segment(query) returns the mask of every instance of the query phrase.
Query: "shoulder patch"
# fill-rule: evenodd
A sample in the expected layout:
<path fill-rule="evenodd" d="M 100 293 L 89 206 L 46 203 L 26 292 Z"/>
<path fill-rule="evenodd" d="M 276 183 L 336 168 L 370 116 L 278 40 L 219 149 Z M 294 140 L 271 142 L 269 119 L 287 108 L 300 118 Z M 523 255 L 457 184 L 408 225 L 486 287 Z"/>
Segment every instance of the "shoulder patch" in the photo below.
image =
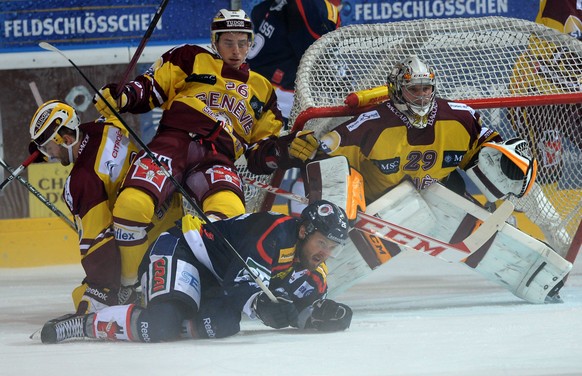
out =
<path fill-rule="evenodd" d="M 365 122 L 371 120 L 378 119 L 380 118 L 379 114 L 377 110 L 372 110 L 374 111 L 365 112 L 359 115 L 356 119 L 356 120 L 351 123 L 346 125 L 346 127 L 350 132 L 355 130 L 356 129 Z"/>
<path fill-rule="evenodd" d="M 283 264 L 292 262 L 295 256 L 295 247 L 291 247 L 289 248 L 281 249 L 280 252 L 278 262 L 279 264 Z"/>
<path fill-rule="evenodd" d="M 448 102 L 449 107 L 453 110 L 456 111 L 469 111 L 474 117 L 475 110 L 469 106 L 465 104 L 461 103 L 453 102 Z"/>

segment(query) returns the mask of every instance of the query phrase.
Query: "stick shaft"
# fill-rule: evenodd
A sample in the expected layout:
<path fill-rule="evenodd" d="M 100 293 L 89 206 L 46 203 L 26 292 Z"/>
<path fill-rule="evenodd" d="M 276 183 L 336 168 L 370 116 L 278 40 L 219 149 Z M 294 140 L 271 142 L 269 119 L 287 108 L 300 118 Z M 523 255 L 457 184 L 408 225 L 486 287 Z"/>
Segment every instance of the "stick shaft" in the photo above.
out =
<path fill-rule="evenodd" d="M 454 244 L 449 243 L 415 231 L 383 219 L 358 211 L 358 221 L 355 225 L 355 229 L 381 238 L 393 243 L 419 250 L 410 245 L 417 244 L 429 245 L 427 254 L 437 257 L 449 262 L 456 262 L 461 261 L 478 249 L 498 231 L 503 227 L 507 218 L 513 211 L 513 205 L 506 200 L 502 206 L 487 219 L 483 221 L 481 226 L 464 240 Z M 247 177 L 243 177 L 244 182 L 272 193 L 304 204 L 308 203 L 309 199 Z"/>
<path fill-rule="evenodd" d="M 33 186 L 27 181 L 19 175 L 12 175 L 22 184 L 38 199 L 54 213 L 60 218 L 64 221 L 77 233 L 77 228 L 75 224 L 61 211 L 53 204 L 40 192 Z M 0 163 L 6 170 L 12 174 L 14 170 L 2 159 L 0 159 Z"/>
<path fill-rule="evenodd" d="M 163 0 L 158 7 L 155 14 L 150 23 L 135 52 L 122 77 L 118 83 L 116 97 L 119 97 L 128 79 L 130 74 L 136 66 L 139 59 L 144 49 L 147 42 L 151 36 L 169 1 L 170 0 Z"/>
<path fill-rule="evenodd" d="M 0 185 L 0 191 L 2 190 L 18 176 L 29 165 L 39 156 L 40 152 L 37 150 L 31 154 L 19 167 L 11 171 L 9 177 L 3 181 Z"/>

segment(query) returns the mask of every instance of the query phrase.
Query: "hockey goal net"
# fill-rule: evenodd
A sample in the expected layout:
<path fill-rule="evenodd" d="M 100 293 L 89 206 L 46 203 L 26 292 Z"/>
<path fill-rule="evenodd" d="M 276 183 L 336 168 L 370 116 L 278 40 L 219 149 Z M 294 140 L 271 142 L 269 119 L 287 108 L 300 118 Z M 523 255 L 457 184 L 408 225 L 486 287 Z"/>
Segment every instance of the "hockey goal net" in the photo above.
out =
<path fill-rule="evenodd" d="M 465 103 L 480 111 L 484 126 L 497 130 L 506 139 L 517 136 L 527 139 L 534 150 L 541 167 L 535 188 L 527 197 L 515 201 L 516 207 L 541 229 L 547 241 L 560 253 L 577 252 L 580 246 L 580 227 L 582 202 L 582 44 L 578 40 L 542 25 L 524 20 L 500 17 L 485 17 L 466 19 L 438 19 L 346 26 L 325 35 L 312 45 L 302 58 L 297 77 L 295 99 L 290 121 L 295 129 L 313 129 L 318 136 L 365 108 L 350 108 L 343 103 L 350 93 L 385 85 L 387 74 L 398 60 L 413 54 L 428 62 L 434 67 L 437 77 L 437 93 L 440 97 Z M 255 209 L 266 199 L 255 191 L 249 198 L 249 206 Z"/>

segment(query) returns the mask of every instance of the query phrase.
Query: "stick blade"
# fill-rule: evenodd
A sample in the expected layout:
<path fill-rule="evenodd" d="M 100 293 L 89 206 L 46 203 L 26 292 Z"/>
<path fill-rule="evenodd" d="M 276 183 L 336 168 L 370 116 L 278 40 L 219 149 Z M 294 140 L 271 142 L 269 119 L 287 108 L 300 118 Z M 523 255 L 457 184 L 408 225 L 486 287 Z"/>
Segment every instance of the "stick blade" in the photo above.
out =
<path fill-rule="evenodd" d="M 41 47 L 43 49 L 51 51 L 59 52 L 61 52 L 54 47 L 54 46 L 47 42 L 46 42 L 42 41 L 44 42 L 39 42 L 39 47 Z"/>

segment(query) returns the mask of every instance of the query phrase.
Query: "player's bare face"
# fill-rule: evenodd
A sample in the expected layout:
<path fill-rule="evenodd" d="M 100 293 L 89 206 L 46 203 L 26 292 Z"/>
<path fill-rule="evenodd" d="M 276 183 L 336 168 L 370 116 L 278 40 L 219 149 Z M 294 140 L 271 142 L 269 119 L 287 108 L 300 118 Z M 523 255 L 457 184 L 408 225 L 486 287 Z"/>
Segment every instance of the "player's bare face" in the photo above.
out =
<path fill-rule="evenodd" d="M 249 51 L 250 45 L 249 37 L 247 33 L 222 33 L 219 38 L 216 47 L 219 54 L 227 65 L 237 69 L 243 64 Z"/>
<path fill-rule="evenodd" d="M 433 85 L 410 85 L 402 88 L 402 95 L 407 102 L 412 104 L 421 106 L 425 105 L 430 101 L 433 91 Z"/>
<path fill-rule="evenodd" d="M 51 140 L 46 143 L 45 145 L 40 148 L 42 152 L 51 159 L 60 161 L 63 166 L 68 166 L 71 162 L 69 158 L 68 150 Z"/>
<path fill-rule="evenodd" d="M 318 266 L 329 258 L 337 248 L 338 243 L 332 241 L 316 230 L 315 232 L 308 236 L 307 237 L 300 252 L 300 257 L 302 265 L 309 270 L 315 270 Z"/>

